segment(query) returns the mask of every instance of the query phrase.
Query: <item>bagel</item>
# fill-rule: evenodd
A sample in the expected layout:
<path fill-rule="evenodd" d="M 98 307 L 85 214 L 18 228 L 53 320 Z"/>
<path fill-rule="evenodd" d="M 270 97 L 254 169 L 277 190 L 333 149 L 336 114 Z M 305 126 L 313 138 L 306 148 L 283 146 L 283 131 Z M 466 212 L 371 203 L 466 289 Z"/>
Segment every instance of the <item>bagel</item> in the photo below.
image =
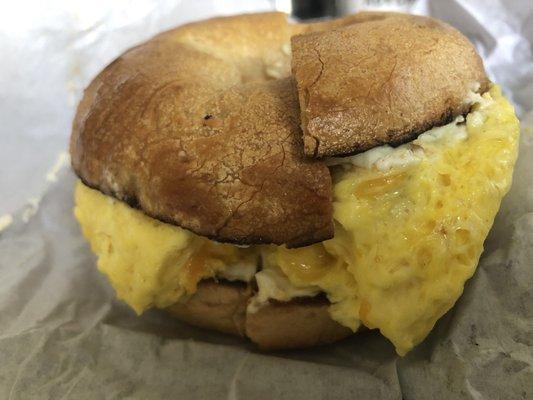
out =
<path fill-rule="evenodd" d="M 108 276 L 119 297 L 139 313 L 153 306 L 192 324 L 249 338 L 263 349 L 298 348 L 334 342 L 364 327 L 377 329 L 394 343 L 399 354 L 404 354 L 427 336 L 437 319 L 452 307 L 475 268 L 501 200 L 509 188 L 517 152 L 518 123 L 511 106 L 486 76 L 482 61 L 469 41 L 450 26 L 430 18 L 402 14 L 365 12 L 329 21 L 307 24 L 291 24 L 281 12 L 218 18 L 185 25 L 163 33 L 119 56 L 89 84 L 75 114 L 70 144 L 72 166 L 80 181 L 77 186 L 75 214 L 98 259 L 99 270 Z"/>
<path fill-rule="evenodd" d="M 327 299 L 320 297 L 294 299 L 285 303 L 271 302 L 254 313 L 247 313 L 246 308 L 253 294 L 250 286 L 225 281 L 219 282 L 208 280 L 200 283 L 196 292 L 185 302 L 176 303 L 166 309 L 171 314 L 188 323 L 201 327 L 235 335 L 248 337 L 263 350 L 291 349 L 308 347 L 331 343 L 352 335 L 352 331 L 329 318 Z"/>

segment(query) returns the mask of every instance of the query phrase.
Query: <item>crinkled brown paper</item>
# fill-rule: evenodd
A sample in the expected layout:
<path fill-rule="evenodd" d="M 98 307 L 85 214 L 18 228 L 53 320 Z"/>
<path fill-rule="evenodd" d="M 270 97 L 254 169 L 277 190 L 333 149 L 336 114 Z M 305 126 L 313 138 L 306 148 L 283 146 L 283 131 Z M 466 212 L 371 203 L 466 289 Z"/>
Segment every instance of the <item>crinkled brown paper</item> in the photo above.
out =
<path fill-rule="evenodd" d="M 390 344 L 376 332 L 366 332 L 334 345 L 309 350 L 263 354 L 238 339 L 197 329 L 181 324 L 157 311 L 151 311 L 140 317 L 115 298 L 108 282 L 94 267 L 95 261 L 72 215 L 74 175 L 66 168 L 61 170 L 55 183 L 50 184 L 35 214 L 27 207 L 15 215 L 14 222 L 0 234 L 0 399 L 403 399 L 533 399 L 533 127 L 533 113 L 527 114 L 533 104 L 533 59 L 531 53 L 533 5 L 526 1 L 505 2 L 463 1 L 414 2 L 410 11 L 430 13 L 453 23 L 472 38 L 484 56 L 491 76 L 503 84 L 523 118 L 521 148 L 513 186 L 503 203 L 475 276 L 467 283 L 464 294 L 453 309 L 439 321 L 427 339 L 404 358 L 399 358 Z M 89 54 L 95 41 L 87 41 L 85 51 Z"/>

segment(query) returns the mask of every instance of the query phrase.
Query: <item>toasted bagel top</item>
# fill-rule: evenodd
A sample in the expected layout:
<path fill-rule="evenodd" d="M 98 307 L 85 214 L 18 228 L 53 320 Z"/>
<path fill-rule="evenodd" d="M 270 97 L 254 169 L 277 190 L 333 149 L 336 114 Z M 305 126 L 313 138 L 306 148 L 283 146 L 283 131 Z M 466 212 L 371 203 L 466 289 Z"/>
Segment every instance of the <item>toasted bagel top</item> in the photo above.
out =
<path fill-rule="evenodd" d="M 459 32 L 445 23 L 430 18 L 396 13 L 361 13 L 355 15 L 348 24 L 329 30 L 298 35 L 292 38 L 292 69 L 297 82 L 300 102 L 305 154 L 314 157 L 335 156 L 355 154 L 383 144 L 396 145 L 412 140 L 431 127 L 446 124 L 459 115 L 468 112 L 470 105 L 466 100 L 470 91 L 486 92 L 489 83 L 481 60 L 472 44 Z"/>
<path fill-rule="evenodd" d="M 71 142 L 72 163 L 76 172 L 86 184 L 140 208 L 149 215 L 219 241 L 239 243 L 272 243 L 298 246 L 330 238 L 333 233 L 330 175 L 325 164 L 304 158 L 296 87 L 289 75 L 291 29 L 282 13 L 220 18 L 184 26 L 162 34 L 122 55 L 97 76 L 87 89 L 75 117 Z"/>
<path fill-rule="evenodd" d="M 318 24 L 289 24 L 284 13 L 265 13 L 213 19 L 183 26 L 161 34 L 123 54 L 102 71 L 87 88 L 76 112 L 70 146 L 74 170 L 86 184 L 141 209 L 150 216 L 185 228 L 218 241 L 242 244 L 272 243 L 302 246 L 331 238 L 333 234 L 331 177 L 324 162 L 306 157 L 304 153 L 314 156 L 351 153 L 384 143 L 400 143 L 456 114 L 466 111 L 465 99 L 467 86 L 477 82 L 482 89 L 487 85 L 481 62 L 466 39 L 451 28 L 428 18 L 366 13 Z M 377 54 L 365 61 L 370 49 Z M 367 91 L 367 99 L 356 94 Z M 291 74 L 291 36 L 293 54 Z"/>

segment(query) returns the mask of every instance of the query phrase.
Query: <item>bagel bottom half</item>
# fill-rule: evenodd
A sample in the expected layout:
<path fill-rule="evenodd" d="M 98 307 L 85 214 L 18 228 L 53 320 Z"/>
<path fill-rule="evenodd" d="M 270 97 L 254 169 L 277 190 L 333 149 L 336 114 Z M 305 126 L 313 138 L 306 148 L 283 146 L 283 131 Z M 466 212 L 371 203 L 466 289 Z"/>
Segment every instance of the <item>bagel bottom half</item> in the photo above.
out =
<path fill-rule="evenodd" d="M 288 302 L 271 302 L 254 313 L 247 313 L 247 306 L 253 294 L 252 287 L 248 284 L 223 281 L 206 280 L 199 284 L 197 290 L 187 301 L 174 304 L 166 309 L 172 315 L 190 324 L 204 328 L 241 336 L 246 336 L 264 350 L 304 348 L 322 344 L 333 343 L 354 333 L 351 330 L 332 320 L 328 312 L 329 303 L 325 297 L 303 298 L 295 299 Z"/>

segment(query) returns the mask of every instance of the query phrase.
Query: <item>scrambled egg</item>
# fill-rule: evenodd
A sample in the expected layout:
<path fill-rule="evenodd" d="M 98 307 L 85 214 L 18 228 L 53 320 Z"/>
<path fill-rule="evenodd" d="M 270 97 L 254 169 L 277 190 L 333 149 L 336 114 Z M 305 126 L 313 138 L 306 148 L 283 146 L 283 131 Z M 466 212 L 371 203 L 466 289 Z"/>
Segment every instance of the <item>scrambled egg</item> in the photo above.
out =
<path fill-rule="evenodd" d="M 384 146 L 354 157 L 330 160 L 334 183 L 335 238 L 327 241 L 299 249 L 271 246 L 258 246 L 245 249 L 212 242 L 180 228 L 159 222 L 128 206 L 79 183 L 76 190 L 76 216 L 97 257 L 99 269 L 108 276 L 118 295 L 140 313 L 150 307 L 166 307 L 195 291 L 198 280 L 227 274 L 234 279 L 250 280 L 253 275 L 261 253 L 264 269 L 256 274 L 259 292 L 249 309 L 250 313 L 270 298 L 286 299 L 325 292 L 331 302 L 330 311 L 332 318 L 355 330 L 362 324 L 370 328 L 378 328 L 396 347 L 401 356 L 425 338 L 439 317 L 451 308 L 462 292 L 465 281 L 474 273 L 484 242 L 503 197 L 510 187 L 514 163 L 516 159 L 519 127 L 512 107 L 502 96 L 498 87 L 478 99 L 472 112 L 448 125 L 428 131 L 412 142 L 395 149 Z"/>
<path fill-rule="evenodd" d="M 336 223 L 335 237 L 331 240 L 297 250 L 277 249 L 277 262 L 289 279 L 297 284 L 310 284 L 323 288 L 332 302 L 331 313 L 333 318 L 353 329 L 361 322 L 369 328 L 379 328 L 382 334 L 392 341 L 401 356 L 423 340 L 440 317 L 451 308 L 462 292 L 465 281 L 474 273 L 486 238 L 501 201 L 511 184 L 513 166 L 516 161 L 519 126 L 512 107 L 501 95 L 499 88 L 493 87 L 467 116 L 465 128 L 460 125 L 456 129 L 466 129 L 466 135 L 455 135 L 451 141 L 445 131 L 422 135 L 408 146 L 425 155 L 416 162 L 409 162 L 387 169 L 353 167 L 334 171 L 334 216 Z"/>
<path fill-rule="evenodd" d="M 227 269 L 229 279 L 249 281 L 256 271 L 258 255 L 254 249 L 246 249 L 214 242 L 176 226 L 160 222 L 125 204 L 88 187 L 79 182 L 75 194 L 75 215 L 81 226 L 84 236 L 89 240 L 92 249 L 98 257 L 98 267 L 101 272 L 107 275 L 119 298 L 125 301 L 139 314 L 151 307 L 165 308 L 177 302 L 186 295 L 194 293 L 200 280 L 216 276 L 221 271 Z M 240 271 L 235 271 L 235 266 L 240 266 Z"/>

